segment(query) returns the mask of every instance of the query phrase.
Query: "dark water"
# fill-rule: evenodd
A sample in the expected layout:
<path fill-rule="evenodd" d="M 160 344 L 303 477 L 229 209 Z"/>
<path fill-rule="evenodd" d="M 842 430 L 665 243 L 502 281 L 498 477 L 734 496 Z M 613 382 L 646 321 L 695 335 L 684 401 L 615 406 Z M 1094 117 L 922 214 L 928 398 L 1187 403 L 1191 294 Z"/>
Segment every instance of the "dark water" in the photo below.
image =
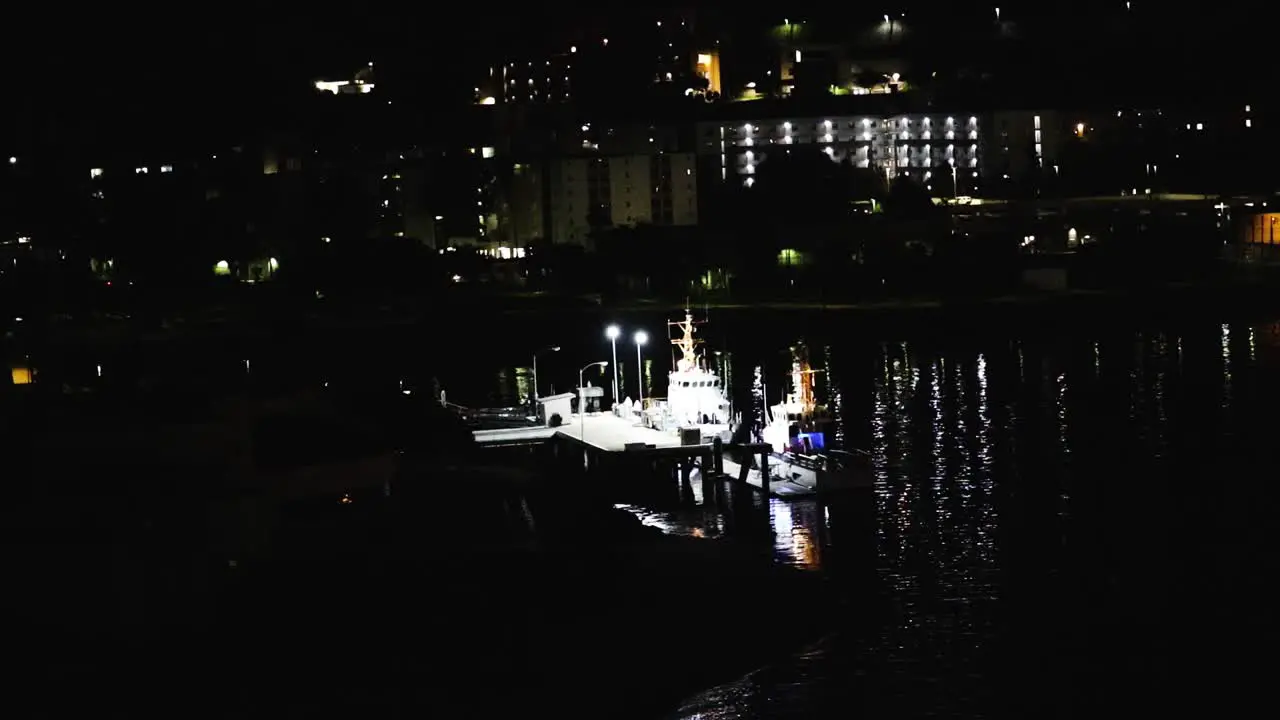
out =
<path fill-rule="evenodd" d="M 837 316 L 719 316 L 705 327 L 706 349 L 727 372 L 740 398 L 755 364 L 764 366 L 772 402 L 783 390 L 788 347 L 804 342 L 820 375 L 818 392 L 839 413 L 838 441 L 873 453 L 877 477 L 871 497 L 768 504 L 777 561 L 824 575 L 849 602 L 850 611 L 831 619 L 826 639 L 751 675 L 687 700 L 673 718 L 896 717 L 1083 717 L 1194 708 L 1215 713 L 1249 707 L 1267 688 L 1272 620 L 1274 453 L 1280 404 L 1280 324 L 1192 319 L 1155 328 L 1102 324 L 939 333 L 888 342 L 865 336 Z M 646 396 L 662 396 L 670 357 L 661 316 L 614 318 L 582 316 L 563 321 L 529 318 L 478 328 L 464 339 L 417 328 L 393 337 L 317 342 L 286 352 L 243 344 L 206 356 L 210 375 L 259 376 L 269 382 L 339 383 L 359 377 L 422 392 L 436 377 L 455 402 L 475 406 L 512 404 L 528 392 L 532 351 L 553 344 L 562 350 L 538 358 L 543 394 L 572 387 L 582 364 L 613 358 L 602 328 L 611 320 L 646 329 L 653 339 L 642 350 Z M 670 533 L 711 538 L 736 535 L 738 524 L 695 485 L 692 497 L 618 498 L 630 512 Z M 762 609 L 758 633 L 773 633 L 807 609 L 783 604 Z M 635 345 L 619 344 L 623 388 L 635 386 Z M 127 360 L 108 358 L 80 369 L 87 376 L 124 371 Z M 714 634 L 696 630 L 688 643 L 714 642 Z"/>
<path fill-rule="evenodd" d="M 1243 324 L 1191 321 L 1170 328 L 1083 327 L 881 342 L 809 331 L 814 366 L 825 369 L 819 389 L 841 415 L 840 440 L 873 453 L 877 477 L 873 498 L 769 503 L 777 561 L 825 574 L 854 604 L 848 616 L 832 618 L 829 636 L 819 644 L 741 680 L 689 699 L 673 718 L 889 717 L 1090 716 L 1196 707 L 1217 711 L 1247 704 L 1260 693 L 1262 639 L 1274 625 L 1269 607 L 1275 414 L 1280 398 L 1280 323 Z M 647 522 L 675 534 L 711 537 L 734 534 L 731 520 L 694 485 L 693 498 L 624 505 Z M 763 352 L 740 336 L 725 342 L 724 349 L 766 364 L 774 392 L 781 392 L 786 346 L 798 340 L 781 331 Z M 805 607 L 770 607 L 759 632 L 782 626 Z M 499 374 L 494 395 L 513 394 L 518 371 Z M 732 382 L 741 388 L 749 365 L 740 363 Z"/>

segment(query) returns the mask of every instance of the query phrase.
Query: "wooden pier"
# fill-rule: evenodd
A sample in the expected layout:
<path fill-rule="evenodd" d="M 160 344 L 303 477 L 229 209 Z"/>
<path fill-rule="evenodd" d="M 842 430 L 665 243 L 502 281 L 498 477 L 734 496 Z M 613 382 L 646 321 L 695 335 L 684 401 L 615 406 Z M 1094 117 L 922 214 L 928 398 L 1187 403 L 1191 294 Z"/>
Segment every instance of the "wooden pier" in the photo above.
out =
<path fill-rule="evenodd" d="M 589 468 L 631 460 L 644 462 L 663 460 L 674 463 L 681 482 L 689 482 L 695 469 L 704 477 L 727 476 L 771 496 L 786 497 L 815 494 L 816 490 L 787 480 L 770 480 L 771 445 L 764 443 L 732 445 L 713 442 L 684 445 L 678 435 L 651 429 L 630 420 L 605 413 L 574 416 L 557 428 L 540 427 L 473 431 L 475 439 L 482 448 L 541 443 L 554 439 L 562 439 L 584 449 L 584 465 Z M 725 455 L 758 458 L 759 467 L 740 465 Z"/>

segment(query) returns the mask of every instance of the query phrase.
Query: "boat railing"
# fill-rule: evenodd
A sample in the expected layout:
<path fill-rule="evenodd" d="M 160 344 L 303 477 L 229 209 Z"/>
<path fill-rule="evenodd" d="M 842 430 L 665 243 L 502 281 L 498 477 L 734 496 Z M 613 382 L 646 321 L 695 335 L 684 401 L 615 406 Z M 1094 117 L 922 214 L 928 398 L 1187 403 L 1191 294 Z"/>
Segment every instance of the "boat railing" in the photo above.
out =
<path fill-rule="evenodd" d="M 873 456 L 867 451 L 855 449 L 850 451 L 844 450 L 831 450 L 829 456 L 835 465 L 830 469 L 837 470 L 864 468 L 869 467 Z"/>
<path fill-rule="evenodd" d="M 827 463 L 821 457 L 809 456 L 789 453 L 784 456 L 787 462 L 793 465 L 815 472 L 826 470 Z"/>
<path fill-rule="evenodd" d="M 817 455 L 807 455 L 789 452 L 783 454 L 783 460 L 789 464 L 815 472 L 823 471 L 830 472 L 837 472 L 868 464 L 871 458 L 870 454 L 860 450 L 848 451 L 832 449 Z"/>

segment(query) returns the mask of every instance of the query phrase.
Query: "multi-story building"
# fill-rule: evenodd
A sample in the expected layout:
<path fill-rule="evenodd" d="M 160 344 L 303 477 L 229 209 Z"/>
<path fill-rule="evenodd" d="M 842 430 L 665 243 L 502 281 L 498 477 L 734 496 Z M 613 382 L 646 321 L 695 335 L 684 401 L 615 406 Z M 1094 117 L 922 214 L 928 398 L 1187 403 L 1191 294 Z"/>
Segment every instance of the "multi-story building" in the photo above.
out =
<path fill-rule="evenodd" d="M 694 153 L 657 153 L 565 158 L 552 163 L 550 175 L 552 191 L 551 198 L 552 238 L 558 243 L 585 244 L 592 232 L 610 227 L 646 224 L 669 226 L 697 225 L 698 219 L 697 194 L 697 165 Z"/>
<path fill-rule="evenodd" d="M 480 104 L 558 102 L 570 102 L 573 98 L 573 80 L 578 49 L 575 45 L 563 51 L 551 53 L 537 60 L 509 60 L 490 67 L 488 77 L 482 86 L 475 87 L 475 100 Z"/>
<path fill-rule="evenodd" d="M 736 180 L 747 186 L 754 184 L 754 175 L 771 154 L 799 146 L 817 146 L 835 161 L 849 163 L 858 168 L 875 170 L 889 181 L 901 175 L 927 183 L 941 172 L 952 176 L 955 194 L 976 194 L 990 175 L 1002 180 L 1024 175 L 1033 168 L 1054 163 L 1063 128 L 1058 113 L 1026 111 L 1018 112 L 972 114 L 963 112 L 872 114 L 781 117 L 703 122 L 698 127 L 698 150 L 703 168 L 722 181 Z"/>
<path fill-rule="evenodd" d="M 606 24 L 591 24 L 567 37 L 559 37 L 527 47 L 491 65 L 474 88 L 474 101 L 485 105 L 508 104 L 565 103 L 608 105 L 651 97 L 679 97 L 703 91 L 720 92 L 719 54 L 714 42 L 698 39 L 692 13 L 642 13 L 639 17 L 614 18 Z"/>

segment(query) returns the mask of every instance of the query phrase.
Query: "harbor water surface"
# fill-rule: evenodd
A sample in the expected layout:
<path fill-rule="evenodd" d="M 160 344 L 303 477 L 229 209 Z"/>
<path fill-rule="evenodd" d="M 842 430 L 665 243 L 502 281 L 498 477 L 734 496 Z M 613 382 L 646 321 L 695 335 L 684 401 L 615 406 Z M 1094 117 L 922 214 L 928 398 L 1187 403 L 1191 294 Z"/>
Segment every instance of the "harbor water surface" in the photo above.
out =
<path fill-rule="evenodd" d="M 1280 323 L 1191 320 L 1159 327 L 1093 326 L 1023 329 L 884 340 L 860 337 L 833 317 L 825 328 L 792 329 L 780 322 L 760 337 L 718 333 L 714 322 L 704 327 L 708 357 L 732 355 L 730 382 L 741 402 L 756 364 L 763 366 L 770 403 L 781 397 L 792 346 L 806 345 L 822 399 L 839 414 L 838 442 L 871 452 L 877 476 L 872 497 L 769 502 L 776 560 L 822 574 L 852 600 L 849 615 L 832 618 L 826 639 L 750 676 L 689 699 L 673 718 L 889 717 L 1095 716 L 1200 706 L 1215 711 L 1244 706 L 1265 687 L 1250 657 L 1260 634 L 1273 625 L 1265 591 L 1271 555 L 1273 413 L 1280 398 Z M 695 498 L 662 497 L 624 507 L 667 532 L 711 538 L 734 533 L 721 508 L 702 499 L 695 483 Z M 484 392 L 514 402 L 524 376 L 513 366 L 497 369 Z M 650 346 L 646 394 L 662 396 L 668 350 Z M 754 632 L 771 633 L 806 607 L 770 607 Z M 604 340 L 566 366 L 609 357 Z M 618 352 L 634 368 L 634 345 Z"/>
<path fill-rule="evenodd" d="M 755 367 L 761 367 L 770 403 L 781 398 L 793 347 L 805 347 L 817 376 L 818 395 L 840 419 L 831 441 L 872 453 L 875 488 L 863 496 L 767 503 L 776 560 L 824 576 L 850 609 L 829 619 L 825 638 L 748 676 L 687 699 L 672 718 L 889 717 L 1083 717 L 1200 706 L 1218 713 L 1246 705 L 1266 686 L 1257 657 L 1272 622 L 1271 598 L 1274 416 L 1280 397 L 1280 322 L 1204 318 L 1140 325 L 1118 322 L 869 336 L 838 315 L 722 313 L 700 328 L 709 362 L 726 373 L 736 402 L 746 403 Z M 573 388 L 582 365 L 615 357 L 603 329 L 611 321 L 624 328 L 616 351 L 625 397 L 638 394 L 634 329 L 648 330 L 650 342 L 641 348 L 645 397 L 662 397 L 671 358 L 662 315 L 523 316 L 490 323 L 457 343 L 444 343 L 424 329 L 397 331 L 385 337 L 282 352 L 235 345 L 205 359 L 209 369 L 323 383 L 361 374 L 417 392 L 445 391 L 450 401 L 467 406 L 516 405 L 530 394 L 532 355 L 539 350 L 539 384 L 542 395 Z M 736 542 L 739 525 L 722 506 L 656 481 L 657 493 L 618 496 L 618 505 L 668 533 Z M 735 631 L 772 634 L 809 609 L 799 605 L 761 608 L 759 625 Z M 693 621 L 670 644 L 672 653 L 692 652 L 724 630 Z M 121 361 L 107 357 L 87 364 L 84 373 L 109 378 Z M 751 603 L 751 598 L 684 598 L 671 587 L 672 603 Z M 607 388 L 612 376 L 597 372 L 586 379 Z"/>

